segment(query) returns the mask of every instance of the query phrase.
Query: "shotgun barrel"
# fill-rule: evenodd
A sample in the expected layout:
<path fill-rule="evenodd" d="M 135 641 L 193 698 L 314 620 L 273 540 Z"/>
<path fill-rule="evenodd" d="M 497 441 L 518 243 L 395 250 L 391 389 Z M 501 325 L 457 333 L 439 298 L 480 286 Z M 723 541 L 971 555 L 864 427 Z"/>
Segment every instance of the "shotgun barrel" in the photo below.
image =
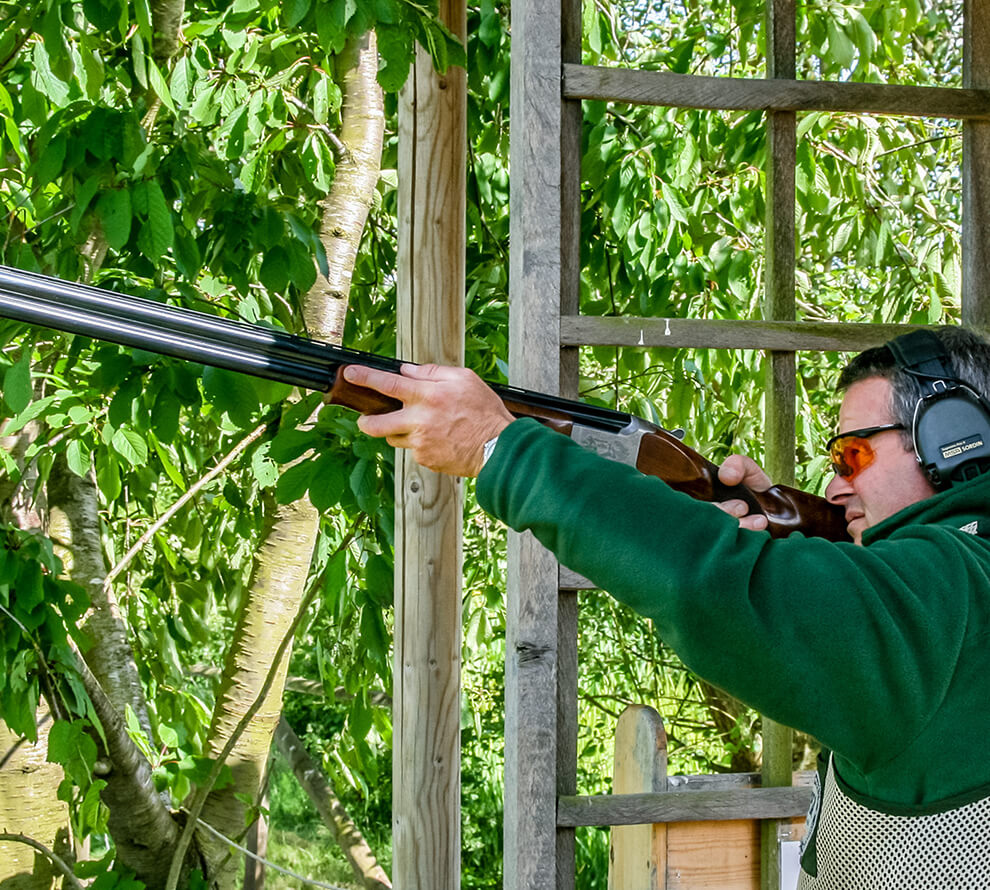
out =
<path fill-rule="evenodd" d="M 380 413 L 400 409 L 402 403 L 371 390 L 348 383 L 341 372 L 346 365 L 359 364 L 397 374 L 403 364 L 400 360 L 341 347 L 271 328 L 28 272 L 0 265 L 0 317 L 282 382 L 326 393 L 325 400 L 364 413 Z M 613 459 L 622 460 L 696 498 L 709 501 L 740 498 L 768 517 L 771 534 L 780 537 L 798 531 L 838 541 L 847 539 L 843 512 L 821 498 L 781 485 L 759 492 L 740 486 L 727 487 L 718 480 L 718 467 L 681 442 L 682 431 L 670 432 L 633 415 L 512 386 L 489 384 L 514 416 L 534 418 Z"/>
<path fill-rule="evenodd" d="M 366 413 L 396 409 L 400 403 L 382 398 L 351 404 L 359 395 L 342 378 L 339 371 L 348 364 L 359 364 L 398 374 L 402 360 L 342 347 L 262 326 L 0 265 L 0 317 L 261 377 L 332 394 L 328 400 Z M 489 385 L 513 409 L 530 415 L 534 409 L 604 431 L 617 432 L 627 427 L 633 415 L 499 383 Z"/>

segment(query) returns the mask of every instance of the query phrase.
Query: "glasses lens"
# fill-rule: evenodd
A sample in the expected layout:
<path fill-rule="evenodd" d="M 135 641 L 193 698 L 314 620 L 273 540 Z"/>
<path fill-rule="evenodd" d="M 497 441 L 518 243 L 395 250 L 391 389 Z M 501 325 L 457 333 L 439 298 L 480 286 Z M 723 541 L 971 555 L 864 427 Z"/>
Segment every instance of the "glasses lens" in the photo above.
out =
<path fill-rule="evenodd" d="M 854 436 L 837 438 L 831 445 L 830 454 L 833 469 L 835 473 L 847 479 L 851 479 L 873 462 L 874 453 L 867 439 L 862 437 Z"/>

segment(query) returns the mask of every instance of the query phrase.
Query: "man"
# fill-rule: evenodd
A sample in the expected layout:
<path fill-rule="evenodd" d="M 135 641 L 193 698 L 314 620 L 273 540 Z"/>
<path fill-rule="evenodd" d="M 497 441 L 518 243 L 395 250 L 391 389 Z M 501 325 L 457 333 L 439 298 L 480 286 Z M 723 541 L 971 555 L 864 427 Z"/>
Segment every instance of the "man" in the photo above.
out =
<path fill-rule="evenodd" d="M 452 368 L 404 366 L 402 377 L 352 366 L 346 377 L 403 401 L 402 411 L 360 419 L 361 429 L 411 451 L 421 464 L 446 473 L 478 477 L 477 494 L 482 507 L 517 530 L 530 530 L 568 566 L 653 620 L 662 636 L 694 671 L 770 717 L 815 735 L 827 747 L 802 859 L 802 889 L 990 888 L 990 758 L 983 753 L 990 734 L 990 472 L 990 435 L 948 432 L 930 466 L 941 470 L 938 490 L 915 457 L 912 427 L 960 404 L 990 431 L 990 372 L 990 344 L 968 331 L 946 327 L 927 339 L 904 338 L 856 357 L 842 373 L 839 435 L 829 444 L 836 475 L 827 488 L 828 500 L 843 507 L 853 544 L 796 536 L 776 541 L 757 529 L 766 521 L 731 503 L 717 511 L 623 465 L 604 460 L 531 420 L 513 420 L 498 398 L 470 372 Z M 770 482 L 753 461 L 735 456 L 719 472 L 724 483 L 766 487 Z M 972 453 L 981 460 L 955 465 Z"/>

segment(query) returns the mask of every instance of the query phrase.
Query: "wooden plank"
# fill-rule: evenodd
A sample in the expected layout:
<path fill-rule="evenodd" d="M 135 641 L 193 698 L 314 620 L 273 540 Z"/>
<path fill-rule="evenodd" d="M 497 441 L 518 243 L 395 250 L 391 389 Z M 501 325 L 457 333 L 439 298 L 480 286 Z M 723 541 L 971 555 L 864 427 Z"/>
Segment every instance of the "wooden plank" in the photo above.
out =
<path fill-rule="evenodd" d="M 796 309 L 795 280 L 796 245 L 795 196 L 796 137 L 796 112 L 788 110 L 767 112 L 768 155 L 766 165 L 766 268 L 763 318 L 769 321 L 794 321 Z M 773 350 L 766 353 L 765 430 L 765 470 L 776 483 L 793 485 L 795 472 L 796 384 L 796 352 Z M 795 0 L 771 0 L 767 5 L 766 22 L 768 38 L 768 76 L 777 79 L 794 79 L 796 72 L 796 29 Z M 765 786 L 790 785 L 792 730 L 764 717 L 762 734 L 763 778 Z M 759 886 L 765 890 L 780 890 L 780 853 L 777 841 L 778 822 L 766 819 L 759 827 Z"/>
<path fill-rule="evenodd" d="M 618 794 L 645 792 L 664 793 L 667 787 L 667 739 L 661 716 L 652 708 L 641 705 L 631 705 L 622 712 L 617 723 L 615 734 L 613 793 Z M 667 858 L 667 826 L 663 823 L 629 826 L 617 826 L 612 828 L 608 890 L 666 890 Z"/>
<path fill-rule="evenodd" d="M 665 890 L 758 890 L 760 883 L 760 823 L 752 820 L 734 820 L 722 822 L 675 823 L 669 826 L 667 881 Z"/>
<path fill-rule="evenodd" d="M 962 287 L 962 323 L 990 331 L 990 241 L 987 237 L 987 228 L 990 223 L 990 121 L 965 121 L 963 128 L 963 160 Z M 964 59 L 963 82 L 966 87 L 990 88 L 990 0 L 964 0 Z"/>
<path fill-rule="evenodd" d="M 881 345 L 896 336 L 919 327 L 915 325 L 793 321 L 716 320 L 670 318 L 567 316 L 559 319 L 561 343 L 567 345 L 600 345 L 687 348 L 764 349 L 791 351 L 843 351 L 858 352 L 871 346 Z"/>
<path fill-rule="evenodd" d="M 462 486 L 458 480 L 424 470 L 401 449 L 396 454 L 395 627 L 393 735 L 393 879 L 398 887 L 455 890 L 460 886 L 460 706 Z M 413 69 L 400 98 L 398 314 L 398 354 L 413 361 L 463 364 L 465 263 L 466 113 L 466 76 L 463 68 L 451 67 L 443 77 L 437 76 L 428 53 L 418 47 Z M 441 0 L 439 14 L 455 34 L 466 36 L 465 0 Z"/>
<path fill-rule="evenodd" d="M 559 200 L 560 274 L 556 295 L 558 313 L 579 313 L 581 258 L 581 173 L 583 110 L 580 101 L 564 101 L 558 94 L 557 105 L 560 110 L 560 187 Z M 578 694 L 578 600 L 576 592 L 561 592 L 558 603 L 557 664 L 557 795 L 575 794 L 577 790 Z M 561 62 L 580 62 L 582 49 L 582 0 L 560 0 Z M 573 829 L 557 827 L 555 877 L 557 890 L 573 890 L 575 883 L 575 834 Z M 557 391 L 568 398 L 578 395 L 580 352 L 577 348 L 560 348 L 558 343 L 559 382 Z"/>
<path fill-rule="evenodd" d="M 690 75 L 662 72 L 568 64 L 563 68 L 564 96 L 570 99 L 588 99 L 660 106 L 724 110 L 816 111 L 990 120 L 990 90 L 844 82 L 822 82 L 786 79 L 768 80 Z"/>
<path fill-rule="evenodd" d="M 576 591 L 561 591 L 558 600 L 557 667 L 557 710 L 556 791 L 558 795 L 574 795 L 577 791 L 578 701 L 579 664 L 578 659 L 578 597 Z M 572 828 L 557 828 L 556 877 L 558 890 L 572 890 L 575 882 L 575 836 Z"/>
<path fill-rule="evenodd" d="M 741 819 L 776 819 L 799 818 L 806 814 L 812 795 L 811 789 L 806 787 L 775 787 L 721 791 L 698 791 L 657 794 L 645 793 L 597 796 L 568 796 L 559 798 L 557 810 L 557 824 L 564 826 L 601 826 L 630 825 L 657 822 L 718 821 Z"/>
<path fill-rule="evenodd" d="M 521 0 L 511 6 L 513 53 L 510 80 L 511 125 L 510 130 L 510 285 L 509 352 L 510 379 L 516 385 L 547 392 L 557 392 L 561 380 L 560 351 L 558 338 L 561 285 L 561 182 L 562 108 L 560 86 L 562 24 L 560 4 Z M 507 570 L 504 886 L 507 890 L 548 890 L 556 885 L 557 829 L 555 819 L 557 748 L 556 698 L 558 590 L 556 561 L 529 535 L 509 534 Z"/>

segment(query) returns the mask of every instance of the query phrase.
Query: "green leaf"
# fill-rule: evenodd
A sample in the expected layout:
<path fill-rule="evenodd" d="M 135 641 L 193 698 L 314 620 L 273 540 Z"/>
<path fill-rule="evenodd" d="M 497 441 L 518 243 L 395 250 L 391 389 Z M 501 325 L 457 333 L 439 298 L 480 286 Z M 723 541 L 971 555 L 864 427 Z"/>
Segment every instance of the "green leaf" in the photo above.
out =
<path fill-rule="evenodd" d="M 135 184 L 133 198 L 134 210 L 144 218 L 144 222 L 139 233 L 138 243 L 146 257 L 154 262 L 166 253 L 173 241 L 174 233 L 171 213 L 160 186 L 154 180 L 146 180 Z"/>
<path fill-rule="evenodd" d="M 115 30 L 120 20 L 122 11 L 120 0 L 83 0 L 82 4 L 84 15 L 99 31 L 110 32 Z"/>
<path fill-rule="evenodd" d="M 111 441 L 111 447 L 134 467 L 142 466 L 147 463 L 148 447 L 144 438 L 138 433 L 132 430 L 117 428 L 113 434 Z"/>
<path fill-rule="evenodd" d="M 31 349 L 25 348 L 18 360 L 6 370 L 3 381 L 3 397 L 5 402 L 15 415 L 24 411 L 31 402 L 34 394 L 30 366 L 30 359 Z"/>
<path fill-rule="evenodd" d="M 176 114 L 176 108 L 168 85 L 160 70 L 155 63 L 153 59 L 149 58 L 147 64 L 149 84 L 152 90 L 158 97 L 165 106 L 172 114 Z"/>
<path fill-rule="evenodd" d="M 377 76 L 378 82 L 384 91 L 391 93 L 398 92 L 404 84 L 409 75 L 415 55 L 415 48 L 405 29 L 400 27 L 380 26 L 376 31 L 378 42 L 378 52 L 381 60 Z"/>
<path fill-rule="evenodd" d="M 313 0 L 286 0 L 281 5 L 283 19 L 287 28 L 295 28 L 305 17 L 309 10 Z"/>
<path fill-rule="evenodd" d="M 92 454 L 87 445 L 81 439 L 73 439 L 69 443 L 66 449 L 66 460 L 70 470 L 78 476 L 84 478 L 88 475 L 91 465 Z"/>
<path fill-rule="evenodd" d="M 112 502 L 119 496 L 122 490 L 122 485 L 118 463 L 111 453 L 101 448 L 96 453 L 95 461 L 98 487 L 105 501 Z"/>
<path fill-rule="evenodd" d="M 167 449 L 153 436 L 152 441 L 155 451 L 167 476 L 178 489 L 184 492 L 187 488 L 186 484 Z"/>
<path fill-rule="evenodd" d="M 264 286 L 272 292 L 281 293 L 288 287 L 290 276 L 288 253 L 280 246 L 275 246 L 266 252 L 259 271 L 259 279 Z"/>
<path fill-rule="evenodd" d="M 316 509 L 323 513 L 327 512 L 339 503 L 348 485 L 348 477 L 347 466 L 344 462 L 340 453 L 329 452 L 321 456 L 316 462 L 309 488 L 311 501 Z"/>
<path fill-rule="evenodd" d="M 270 443 L 265 443 L 252 453 L 251 464 L 251 470 L 260 488 L 266 488 L 275 484 L 279 477 L 280 473 L 279 465 L 269 456 L 268 451 Z"/>
<path fill-rule="evenodd" d="M 497 46 L 501 38 L 502 28 L 501 16 L 495 6 L 494 0 L 482 0 L 480 8 L 481 20 L 478 32 L 479 39 L 490 48 Z M 584 8 L 586 18 L 593 17 L 593 7 L 588 3 Z"/>
<path fill-rule="evenodd" d="M 44 602 L 44 591 L 42 570 L 40 564 L 34 561 L 26 561 L 21 565 L 16 584 L 16 599 L 17 609 L 23 622 L 28 625 L 27 616 Z M 39 622 L 33 626 L 38 626 Z"/>
<path fill-rule="evenodd" d="M 31 83 L 57 107 L 66 105 L 69 97 L 69 85 L 54 74 L 50 62 L 50 58 L 44 42 L 35 40 L 32 54 Z"/>
<path fill-rule="evenodd" d="M 310 486 L 312 478 L 312 461 L 304 461 L 290 467 L 280 474 L 276 488 L 277 501 L 282 504 L 292 503 L 305 495 Z"/>
<path fill-rule="evenodd" d="M 173 390 L 164 389 L 157 395 L 151 408 L 151 421 L 152 429 L 159 440 L 167 444 L 172 443 L 178 434 L 181 405 L 181 402 Z"/>
<path fill-rule="evenodd" d="M 90 784 L 92 771 L 97 759 L 97 745 L 85 730 L 89 721 L 79 720 L 70 722 L 63 720 L 56 720 L 52 725 L 49 736 L 47 755 L 48 762 L 60 764 L 70 779 L 81 788 L 85 788 Z"/>
<path fill-rule="evenodd" d="M 4 427 L 2 435 L 12 435 L 20 430 L 28 423 L 45 412 L 49 406 L 57 400 L 57 396 L 52 395 L 39 400 L 32 401 L 31 403 L 14 417 L 10 419 Z"/>
<path fill-rule="evenodd" d="M 280 464 L 292 462 L 312 449 L 318 448 L 323 442 L 322 434 L 310 429 L 301 429 L 283 426 L 272 441 L 267 450 L 270 458 Z"/>
<path fill-rule="evenodd" d="M 64 135 L 60 134 L 40 147 L 39 159 L 35 168 L 35 175 L 40 185 L 44 185 L 54 181 L 62 174 L 67 148 L 67 143 Z"/>
<path fill-rule="evenodd" d="M 376 467 L 374 461 L 363 459 L 358 461 L 351 474 L 349 481 L 350 487 L 355 496 L 360 509 L 368 513 L 374 513 L 378 500 Z"/>
<path fill-rule="evenodd" d="M 130 234 L 132 215 L 130 192 L 125 189 L 113 189 L 103 193 L 97 201 L 96 212 L 100 219 L 107 242 L 112 249 L 119 251 L 126 245 Z"/>
<path fill-rule="evenodd" d="M 202 376 L 204 394 L 211 403 L 222 412 L 227 413 L 233 422 L 242 427 L 247 427 L 253 422 L 254 416 L 260 405 L 252 380 L 245 375 L 219 368 L 205 367 Z"/>
<path fill-rule="evenodd" d="M 853 62 L 855 49 L 853 44 L 834 16 L 829 14 L 827 24 L 829 55 L 841 68 L 850 68 Z"/>
<path fill-rule="evenodd" d="M 91 782 L 84 794 L 78 810 L 78 819 L 85 833 L 105 831 L 106 826 L 109 816 L 109 809 L 102 803 L 101 792 L 108 783 L 100 778 Z M 125 884 L 130 883 L 135 890 L 144 885 L 126 881 L 117 884 L 115 890 L 129 890 Z"/>

